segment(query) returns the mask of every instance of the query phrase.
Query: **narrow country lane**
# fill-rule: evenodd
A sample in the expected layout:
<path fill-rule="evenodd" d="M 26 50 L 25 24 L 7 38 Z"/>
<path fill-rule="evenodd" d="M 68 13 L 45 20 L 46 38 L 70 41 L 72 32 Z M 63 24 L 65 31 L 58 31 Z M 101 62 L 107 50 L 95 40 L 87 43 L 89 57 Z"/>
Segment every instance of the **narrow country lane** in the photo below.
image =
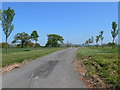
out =
<path fill-rule="evenodd" d="M 75 58 L 77 48 L 68 48 L 70 49 L 61 50 L 50 54 L 41 58 L 39 58 L 30 62 L 31 63 L 26 64 L 21 67 L 7 73 L 3 74 L 3 88 L 84 88 L 84 84 L 83 83 L 80 79 L 80 78 L 79 74 L 75 71 L 75 67 L 74 63 L 72 63 Z"/>

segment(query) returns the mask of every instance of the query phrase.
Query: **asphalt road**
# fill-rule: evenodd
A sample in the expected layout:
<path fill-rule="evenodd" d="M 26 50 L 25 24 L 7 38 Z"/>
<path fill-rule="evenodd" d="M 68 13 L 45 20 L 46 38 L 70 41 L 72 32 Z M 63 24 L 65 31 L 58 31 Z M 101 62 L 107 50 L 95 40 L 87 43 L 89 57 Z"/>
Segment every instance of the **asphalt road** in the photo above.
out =
<path fill-rule="evenodd" d="M 84 84 L 83 83 L 80 79 L 80 78 L 79 74 L 75 71 L 75 67 L 74 63 L 72 63 L 75 58 L 75 56 L 77 48 L 68 48 L 70 49 L 61 50 L 50 54 L 41 58 L 39 58 L 30 62 L 29 63 L 22 66 L 21 67 L 7 73 L 3 74 L 2 80 L 3 88 L 84 88 Z"/>

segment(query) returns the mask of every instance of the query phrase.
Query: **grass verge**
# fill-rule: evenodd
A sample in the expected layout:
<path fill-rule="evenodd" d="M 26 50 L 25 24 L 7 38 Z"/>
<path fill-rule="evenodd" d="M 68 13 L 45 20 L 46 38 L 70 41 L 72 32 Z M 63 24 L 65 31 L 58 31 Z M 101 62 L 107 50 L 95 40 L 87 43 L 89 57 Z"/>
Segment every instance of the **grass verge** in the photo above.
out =
<path fill-rule="evenodd" d="M 39 57 L 41 57 L 53 52 L 64 49 L 65 48 L 9 48 L 7 55 L 5 52 L 5 49 L 2 49 L 2 67 L 13 64 L 14 63 L 20 63 L 24 61 L 25 60 L 31 60 L 35 59 Z"/>
<path fill-rule="evenodd" d="M 77 52 L 77 58 L 82 61 L 82 63 L 85 67 L 86 71 L 87 70 L 85 74 L 85 77 L 89 78 L 87 79 L 92 79 L 94 82 L 94 78 L 95 79 L 99 78 L 101 80 L 105 83 L 106 87 L 110 88 L 111 87 L 120 87 L 120 80 L 119 69 L 119 65 L 120 61 L 118 59 L 118 47 L 113 48 L 109 47 L 103 47 L 105 48 L 99 47 L 82 47 L 78 49 Z M 96 84 L 99 81 L 95 81 Z M 100 86 L 98 85 L 98 87 L 102 87 Z"/>

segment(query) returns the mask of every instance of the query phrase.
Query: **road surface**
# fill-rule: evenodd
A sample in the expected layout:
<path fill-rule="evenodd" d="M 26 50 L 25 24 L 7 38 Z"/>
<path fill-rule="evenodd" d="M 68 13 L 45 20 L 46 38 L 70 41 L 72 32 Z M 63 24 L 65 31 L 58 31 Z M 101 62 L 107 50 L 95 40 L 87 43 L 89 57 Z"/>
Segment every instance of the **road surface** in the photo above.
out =
<path fill-rule="evenodd" d="M 68 48 L 70 49 L 66 49 L 62 50 L 49 54 L 48 55 L 41 58 L 39 58 L 30 62 L 29 63 L 22 66 L 21 67 L 9 72 L 3 74 L 2 82 L 3 84 L 3 88 L 84 88 L 84 84 L 83 83 L 80 79 L 80 78 L 79 74 L 75 71 L 75 67 L 74 63 L 72 63 L 75 58 L 75 56 L 77 48 Z"/>

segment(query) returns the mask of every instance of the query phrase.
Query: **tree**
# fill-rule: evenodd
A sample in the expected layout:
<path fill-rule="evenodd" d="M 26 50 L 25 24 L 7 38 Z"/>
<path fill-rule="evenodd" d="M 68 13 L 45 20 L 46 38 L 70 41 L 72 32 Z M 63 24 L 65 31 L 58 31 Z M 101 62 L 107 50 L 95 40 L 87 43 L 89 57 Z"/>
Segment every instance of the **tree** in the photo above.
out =
<path fill-rule="evenodd" d="M 111 30 L 112 37 L 113 39 L 112 43 L 116 43 L 114 42 L 116 37 L 118 34 L 119 29 L 117 29 L 117 25 L 116 22 L 112 22 L 112 29 L 114 30 Z"/>
<path fill-rule="evenodd" d="M 103 43 L 103 39 L 104 39 L 103 35 L 104 31 L 100 31 L 99 33 L 100 33 L 99 37 L 101 40 L 101 46 Z"/>
<path fill-rule="evenodd" d="M 85 43 L 85 45 L 89 45 L 89 44 L 93 43 L 94 39 L 91 35 L 91 39 L 90 37 Z"/>
<path fill-rule="evenodd" d="M 86 44 L 84 43 L 81 45 L 84 46 Z"/>
<path fill-rule="evenodd" d="M 88 45 L 89 43 L 88 39 L 87 41 L 86 39 L 85 45 Z"/>
<path fill-rule="evenodd" d="M 88 39 L 88 44 L 92 43 L 91 42 L 91 38 Z"/>
<path fill-rule="evenodd" d="M 98 44 L 99 40 L 99 36 L 96 36 L 96 44 Z"/>
<path fill-rule="evenodd" d="M 31 36 L 24 32 L 22 33 L 17 33 L 14 37 L 14 41 L 13 39 L 12 43 L 20 43 L 21 44 L 21 48 L 22 48 L 28 44 L 30 42 Z"/>
<path fill-rule="evenodd" d="M 89 43 L 93 43 L 94 41 L 94 39 L 91 35 L 91 38 L 89 38 Z"/>
<path fill-rule="evenodd" d="M 48 34 L 50 35 L 46 35 L 48 36 L 48 40 L 46 44 L 46 47 L 59 47 L 61 45 L 57 42 L 63 43 L 63 39 L 64 40 L 62 36 L 54 34 Z"/>
<path fill-rule="evenodd" d="M 8 49 L 8 45 L 7 42 L 8 38 L 13 30 L 14 28 L 14 24 L 13 26 L 12 22 L 14 18 L 15 14 L 14 10 L 9 7 L 8 9 L 3 11 L 2 14 L 2 24 L 3 30 L 5 34 L 6 38 L 6 54 L 8 52 L 7 49 Z"/>
<path fill-rule="evenodd" d="M 35 45 L 37 43 L 39 35 L 38 35 L 37 31 L 34 30 L 31 34 L 32 41 L 33 40 L 35 41 Z"/>

